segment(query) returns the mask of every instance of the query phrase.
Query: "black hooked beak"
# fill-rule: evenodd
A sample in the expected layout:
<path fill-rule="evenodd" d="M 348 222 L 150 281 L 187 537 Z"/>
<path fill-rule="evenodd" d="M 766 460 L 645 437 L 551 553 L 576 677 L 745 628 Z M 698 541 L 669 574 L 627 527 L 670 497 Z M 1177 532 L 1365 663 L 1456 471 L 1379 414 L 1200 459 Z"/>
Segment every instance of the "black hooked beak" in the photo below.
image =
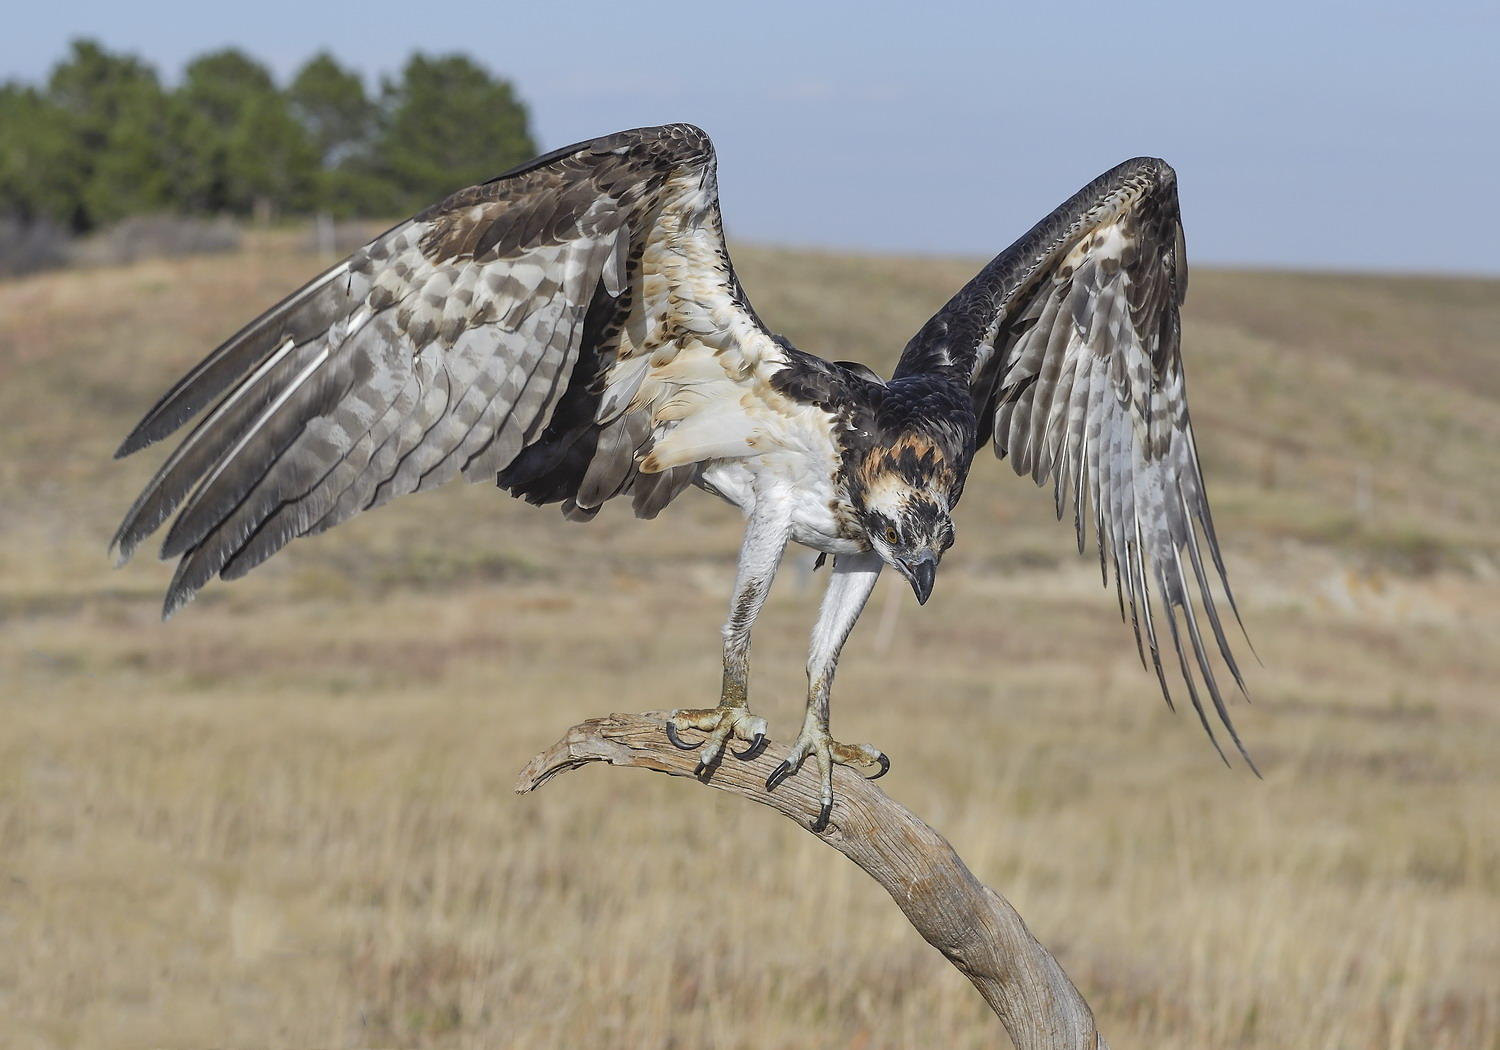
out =
<path fill-rule="evenodd" d="M 938 560 L 934 551 L 926 550 L 911 559 L 900 559 L 900 567 L 910 583 L 920 605 L 925 605 L 933 589 Z"/>

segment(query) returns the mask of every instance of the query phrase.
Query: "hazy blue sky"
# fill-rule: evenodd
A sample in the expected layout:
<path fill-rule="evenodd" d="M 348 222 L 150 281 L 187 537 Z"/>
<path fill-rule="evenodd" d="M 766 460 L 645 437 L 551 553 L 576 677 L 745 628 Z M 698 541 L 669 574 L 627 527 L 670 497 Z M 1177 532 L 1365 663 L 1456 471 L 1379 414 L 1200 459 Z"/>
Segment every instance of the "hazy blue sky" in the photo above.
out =
<path fill-rule="evenodd" d="M 705 127 L 718 143 L 726 223 L 734 235 L 760 241 L 903 251 L 993 255 L 1094 174 L 1134 154 L 1164 155 L 1179 170 L 1190 257 L 1201 262 L 1319 267 L 1498 272 L 1493 216 L 1500 165 L 1500 3 L 1287 2 L 955 3 L 680 2 L 440 3 L 263 0 L 230 6 L 191 0 L 125 3 L 74 2 L 18 4 L 0 35 L 0 77 L 40 79 L 74 36 L 87 35 L 149 59 L 171 79 L 196 52 L 231 44 L 243 46 L 285 77 L 313 52 L 326 47 L 373 80 L 398 68 L 410 50 L 466 51 L 514 81 L 531 108 L 540 146 L 547 148 L 625 127 L 688 119 Z"/>

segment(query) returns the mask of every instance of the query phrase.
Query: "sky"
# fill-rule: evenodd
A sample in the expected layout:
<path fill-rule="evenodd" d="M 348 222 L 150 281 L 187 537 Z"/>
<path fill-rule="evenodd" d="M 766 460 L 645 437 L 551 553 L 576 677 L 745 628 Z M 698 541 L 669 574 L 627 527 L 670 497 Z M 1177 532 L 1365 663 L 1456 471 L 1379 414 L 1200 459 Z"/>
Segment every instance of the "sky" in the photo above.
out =
<path fill-rule="evenodd" d="M 758 242 L 886 252 L 987 256 L 997 253 L 1093 176 L 1132 155 L 1163 156 L 1177 168 L 1190 260 L 1211 264 L 1315 269 L 1500 273 L 1490 221 L 1500 168 L 1500 2 L 1199 2 L 1035 3 L 658 2 L 654 0 L 413 4 L 404 0 L 216 5 L 197 0 L 28 4 L 9 14 L 0 41 L 0 78 L 39 81 L 78 35 L 145 57 L 170 81 L 196 53 L 229 45 L 243 47 L 285 80 L 311 55 L 325 48 L 374 83 L 398 70 L 410 51 L 465 52 L 512 81 L 530 108 L 538 147 L 547 149 L 628 127 L 679 121 L 697 122 L 716 140 L 725 222 L 732 236 Z"/>

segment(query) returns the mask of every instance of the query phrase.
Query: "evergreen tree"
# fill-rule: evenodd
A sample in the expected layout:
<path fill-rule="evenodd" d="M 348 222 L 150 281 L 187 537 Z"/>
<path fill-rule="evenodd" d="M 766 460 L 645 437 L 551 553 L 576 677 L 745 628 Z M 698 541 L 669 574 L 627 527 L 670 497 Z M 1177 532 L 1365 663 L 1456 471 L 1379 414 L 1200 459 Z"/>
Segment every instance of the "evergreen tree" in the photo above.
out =
<path fill-rule="evenodd" d="M 320 164 L 330 170 L 366 152 L 370 146 L 375 110 L 358 75 L 341 67 L 329 53 L 323 51 L 307 62 L 292 81 L 287 93 L 293 114 L 307 131 L 318 152 Z"/>
<path fill-rule="evenodd" d="M 326 51 L 309 60 L 295 76 L 287 92 L 293 114 L 307 131 L 319 155 L 321 166 L 317 181 L 316 204 L 319 210 L 342 216 L 377 213 L 391 210 L 391 195 L 371 165 L 376 109 L 357 74 L 344 68 Z"/>
<path fill-rule="evenodd" d="M 105 135 L 103 146 L 92 158 L 91 175 L 84 188 L 83 201 L 90 227 L 110 224 L 131 215 L 174 210 L 177 204 L 169 156 L 167 98 L 153 79 L 150 87 L 144 84 L 124 97 Z"/>
<path fill-rule="evenodd" d="M 67 222 L 79 232 L 139 211 L 159 210 L 171 205 L 171 185 L 159 174 L 164 167 L 166 150 L 164 118 L 167 99 L 152 68 L 133 56 L 112 54 L 91 40 L 74 41 L 69 57 L 53 68 L 46 93 L 73 145 L 79 190 Z"/>
<path fill-rule="evenodd" d="M 180 92 L 186 100 L 216 127 L 227 129 L 233 127 L 257 98 L 276 94 L 277 89 L 270 72 L 262 65 L 238 49 L 228 48 L 198 56 L 186 66 Z"/>
<path fill-rule="evenodd" d="M 399 81 L 385 83 L 382 97 L 383 124 L 376 151 L 376 169 L 390 184 L 392 208 L 397 211 L 415 211 L 464 186 L 483 181 L 535 154 L 536 150 L 527 127 L 527 113 L 508 82 L 494 77 L 463 55 L 430 57 L 417 53 L 408 62 Z"/>
<path fill-rule="evenodd" d="M 279 213 L 309 211 L 313 204 L 318 170 L 316 149 L 302 126 L 294 119 L 284 96 L 272 93 L 253 98 L 234 124 L 226 143 L 226 156 L 231 202 L 240 210 L 248 210 L 260 218 L 270 218 Z"/>
<path fill-rule="evenodd" d="M 367 96 L 360 78 L 325 52 L 310 59 L 283 92 L 265 67 L 238 49 L 223 49 L 189 62 L 179 88 L 166 91 L 152 68 L 135 56 L 110 52 L 94 41 L 80 39 L 52 70 L 44 90 L 18 84 L 0 84 L 0 217 L 25 225 L 54 223 L 80 233 L 133 214 L 170 210 L 199 214 L 290 214 L 320 209 L 343 215 L 391 215 L 423 208 L 454 189 L 486 179 L 535 153 L 524 108 L 509 85 L 466 57 L 413 55 L 397 79 L 384 82 L 378 105 Z"/>
<path fill-rule="evenodd" d="M 188 150 L 193 155 L 189 167 L 197 170 L 205 210 L 266 215 L 309 208 L 318 166 L 317 152 L 305 129 L 293 118 L 286 96 L 278 91 L 268 69 L 237 49 L 225 49 L 195 58 L 187 67 L 178 94 L 187 111 L 182 119 L 196 127 L 201 135 Z"/>
<path fill-rule="evenodd" d="M 65 120 L 65 115 L 37 89 L 9 82 L 0 86 L 0 219 L 12 218 L 24 224 L 50 223 L 65 227 L 73 225 L 82 200 L 83 162 L 77 140 Z"/>
<path fill-rule="evenodd" d="M 222 213 L 227 207 L 225 160 L 222 129 L 214 125 L 206 114 L 193 105 L 179 89 L 168 96 L 164 117 L 164 137 L 163 162 L 171 184 L 175 210 L 189 214 L 208 215 Z"/>

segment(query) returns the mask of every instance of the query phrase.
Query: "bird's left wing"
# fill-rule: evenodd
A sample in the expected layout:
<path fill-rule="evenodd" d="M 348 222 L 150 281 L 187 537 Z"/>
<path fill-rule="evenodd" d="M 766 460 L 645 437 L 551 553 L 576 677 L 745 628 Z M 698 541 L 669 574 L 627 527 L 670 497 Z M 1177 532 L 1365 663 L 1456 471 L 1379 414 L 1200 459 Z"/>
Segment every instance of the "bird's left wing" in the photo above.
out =
<path fill-rule="evenodd" d="M 1226 667 L 1243 690 L 1243 683 L 1214 601 L 1202 553 L 1205 546 L 1232 609 L 1234 604 L 1212 523 L 1189 417 L 1180 347 L 1179 307 L 1185 297 L 1187 274 L 1174 170 L 1162 160 L 1138 157 L 1101 174 L 990 263 L 924 326 L 904 350 L 896 375 L 956 370 L 970 379 L 980 435 L 1021 474 L 1054 486 L 1059 520 L 1071 499 L 1080 552 L 1085 542 L 1085 504 L 1090 505 L 1104 579 L 1113 570 L 1123 618 L 1127 605 L 1139 650 L 1144 640 L 1168 704 L 1172 700 L 1158 645 L 1163 618 L 1186 686 L 1205 730 L 1214 738 L 1195 680 L 1195 671 L 1233 741 L 1254 769 L 1225 708 L 1191 593 L 1193 589 Z"/>

